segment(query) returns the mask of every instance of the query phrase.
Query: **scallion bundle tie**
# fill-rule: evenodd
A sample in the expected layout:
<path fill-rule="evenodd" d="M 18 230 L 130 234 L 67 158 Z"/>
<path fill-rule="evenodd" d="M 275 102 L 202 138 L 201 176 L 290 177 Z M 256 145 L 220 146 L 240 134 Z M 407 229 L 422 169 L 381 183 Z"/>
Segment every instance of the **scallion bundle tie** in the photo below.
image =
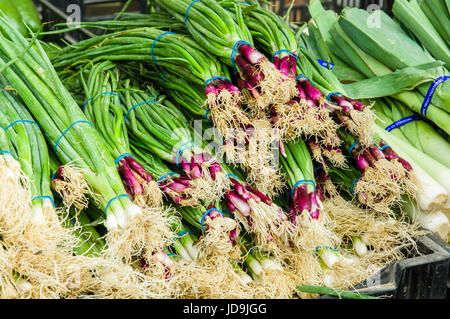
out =
<path fill-rule="evenodd" d="M 40 199 L 49 199 L 51 202 L 54 208 L 56 208 L 56 206 L 53 199 L 50 195 L 43 195 L 41 196 L 37 196 L 32 198 L 31 201 L 37 200 Z"/>
<path fill-rule="evenodd" d="M 251 44 L 243 40 L 239 40 L 234 44 L 233 49 L 230 58 L 233 66 L 236 71 L 237 69 L 235 62 L 235 59 L 239 49 L 241 45 L 245 44 L 249 46 L 253 46 Z"/>
<path fill-rule="evenodd" d="M 206 81 L 205 82 L 205 87 L 211 82 L 217 79 L 222 79 L 229 82 L 230 83 L 232 83 L 231 80 L 225 77 L 221 76 L 215 76 L 211 78 Z"/>
<path fill-rule="evenodd" d="M 283 53 L 287 53 L 291 56 L 295 58 L 297 61 L 298 59 L 299 58 L 297 54 L 289 50 L 285 49 L 282 49 L 278 51 L 273 54 L 271 58 L 273 62 L 274 57 L 279 54 Z"/>
<path fill-rule="evenodd" d="M 12 123 L 5 127 L 1 127 L 5 130 L 17 123 L 29 123 L 37 125 L 39 128 L 39 124 L 37 122 L 29 120 L 17 120 L 13 122 Z"/>
<path fill-rule="evenodd" d="M 163 176 L 159 178 L 157 182 L 158 184 L 162 181 L 168 176 L 176 174 L 179 174 L 175 172 L 169 172 L 171 173 L 167 173 L 163 175 Z"/>
<path fill-rule="evenodd" d="M 420 116 L 412 115 L 403 118 L 395 122 L 394 122 L 385 128 L 386 131 L 390 132 L 395 129 L 414 121 L 421 120 Z"/>
<path fill-rule="evenodd" d="M 176 240 L 182 237 L 187 234 L 189 234 L 198 235 L 195 232 L 187 230 L 185 230 L 181 231 L 180 233 L 178 233 L 176 238 L 174 239 Z"/>
<path fill-rule="evenodd" d="M 438 85 L 446 81 L 446 80 L 450 79 L 450 76 L 441 76 L 434 80 L 429 89 L 426 95 L 423 103 L 421 109 L 421 114 L 425 117 L 426 117 L 427 111 L 432 99 L 434 93 Z"/>
<path fill-rule="evenodd" d="M 301 78 L 305 78 L 306 79 L 314 86 L 315 86 L 313 82 L 307 77 L 304 75 L 299 75 L 298 77 L 297 75 L 296 81 L 297 81 Z"/>
<path fill-rule="evenodd" d="M 122 102 L 119 95 L 117 93 L 111 92 L 103 92 L 101 93 L 96 95 L 88 99 L 83 105 L 83 112 L 84 112 L 87 105 L 90 101 L 102 95 L 104 95 L 108 94 L 117 96 L 119 99 L 120 104 L 122 104 Z"/>
<path fill-rule="evenodd" d="M 118 200 L 117 199 L 126 197 L 130 199 L 131 200 L 130 196 L 127 194 L 123 194 L 116 196 L 111 199 L 110 199 L 105 208 L 105 212 L 104 210 L 105 216 L 107 215 L 107 211 L 109 207 L 114 200 Z"/>
<path fill-rule="evenodd" d="M 115 164 L 116 166 L 119 162 L 121 160 L 126 157 L 128 157 L 128 156 L 133 158 L 133 156 L 132 155 L 128 153 L 126 153 L 119 155 L 115 160 Z"/>
<path fill-rule="evenodd" d="M 204 220 L 208 214 L 209 214 L 213 211 L 217 211 L 219 213 L 224 217 L 225 217 L 224 213 L 221 211 L 215 208 L 210 208 L 212 209 L 209 209 L 202 215 L 201 220 L 201 227 L 204 234 L 205 232 L 204 226 L 203 223 L 204 225 Z"/>
<path fill-rule="evenodd" d="M 362 177 L 362 176 L 358 178 L 353 181 L 351 185 L 351 189 L 349 190 L 351 190 L 351 194 L 354 195 L 354 190 L 353 192 L 354 186 Z"/>
<path fill-rule="evenodd" d="M 178 148 L 176 158 L 176 165 L 179 166 L 179 157 L 181 156 L 184 151 L 184 150 L 195 147 L 194 140 L 192 140 L 185 143 L 184 143 Z M 193 145 L 188 145 L 191 144 Z"/>
<path fill-rule="evenodd" d="M 387 148 L 392 148 L 388 145 L 384 145 L 378 149 L 382 150 L 380 151 L 382 151 Z"/>
<path fill-rule="evenodd" d="M 159 102 L 151 100 L 152 101 L 147 101 L 139 103 L 130 108 L 128 112 L 126 114 L 124 118 L 124 122 L 125 122 L 127 118 L 131 111 L 138 107 L 139 106 L 146 104 L 153 103 L 159 104 Z"/>
<path fill-rule="evenodd" d="M 234 174 L 230 173 L 226 175 L 228 176 L 226 177 L 232 177 L 236 179 L 240 179 Z"/>
<path fill-rule="evenodd" d="M 314 186 L 315 192 L 316 190 L 316 183 L 312 180 L 299 180 L 301 181 L 297 181 L 293 186 L 290 192 L 291 197 L 292 196 L 294 195 L 294 191 L 299 185 L 308 184 Z"/>
<path fill-rule="evenodd" d="M 195 3 L 199 1 L 200 0 L 194 0 L 189 6 L 186 11 L 185 15 L 184 24 L 187 31 L 189 34 L 189 30 L 187 26 L 188 15 L 189 11 Z"/>
<path fill-rule="evenodd" d="M 160 67 L 160 66 L 156 60 L 154 56 L 154 47 L 157 41 L 162 37 L 167 34 L 176 34 L 173 32 L 164 32 L 157 37 L 152 44 L 151 49 L 151 56 L 153 60 L 155 65 L 158 67 Z"/>
<path fill-rule="evenodd" d="M 335 64 L 331 62 L 319 59 L 317 59 L 317 60 L 321 66 L 326 67 L 324 68 L 330 69 L 331 66 L 331 70 L 334 68 Z"/>
<path fill-rule="evenodd" d="M 357 138 L 351 147 L 349 151 L 349 154 L 351 157 L 352 153 L 353 150 L 359 142 L 359 138 L 358 140 Z"/>
<path fill-rule="evenodd" d="M 58 139 L 56 143 L 55 144 L 54 149 L 55 155 L 57 152 L 57 147 L 59 143 L 66 133 L 74 126 L 79 123 L 86 123 L 93 127 L 93 125 L 88 121 L 81 120 L 73 123 L 66 129 Z"/>
<path fill-rule="evenodd" d="M 315 249 L 315 250 L 317 254 L 319 250 L 324 248 L 327 249 L 334 251 L 335 253 L 339 253 L 339 252 L 336 248 L 329 246 L 317 246 Z"/>
<path fill-rule="evenodd" d="M 12 153 L 8 151 L 4 150 L 0 150 L 0 154 L 8 154 L 12 156 L 13 157 L 14 157 Z"/>
<path fill-rule="evenodd" d="M 326 100 L 329 101 L 332 95 L 342 94 L 341 95 L 343 94 L 340 92 L 331 92 L 327 95 Z"/>

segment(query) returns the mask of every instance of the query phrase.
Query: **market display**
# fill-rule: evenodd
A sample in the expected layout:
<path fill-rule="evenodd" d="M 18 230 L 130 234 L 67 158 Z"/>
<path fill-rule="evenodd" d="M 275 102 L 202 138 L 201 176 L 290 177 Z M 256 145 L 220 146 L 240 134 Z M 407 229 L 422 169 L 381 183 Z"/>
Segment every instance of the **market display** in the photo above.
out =
<path fill-rule="evenodd" d="M 303 24 L 291 23 L 257 0 L 152 0 L 147 14 L 120 13 L 113 21 L 81 22 L 78 28 L 58 23 L 58 31 L 44 32 L 30 1 L 0 2 L 0 180 L 0 298 L 315 298 L 323 294 L 364 300 L 372 297 L 349 291 L 392 263 L 422 254 L 416 238 L 432 232 L 448 243 L 450 231 L 450 97 L 449 2 L 434 0 L 394 0 L 393 18 L 381 11 L 346 8 L 339 14 L 324 8 L 319 0 L 309 1 L 311 20 Z M 103 32 L 73 44 L 44 42 L 46 34 L 62 34 L 82 27 Z M 367 24 L 379 18 L 379 29 Z"/>

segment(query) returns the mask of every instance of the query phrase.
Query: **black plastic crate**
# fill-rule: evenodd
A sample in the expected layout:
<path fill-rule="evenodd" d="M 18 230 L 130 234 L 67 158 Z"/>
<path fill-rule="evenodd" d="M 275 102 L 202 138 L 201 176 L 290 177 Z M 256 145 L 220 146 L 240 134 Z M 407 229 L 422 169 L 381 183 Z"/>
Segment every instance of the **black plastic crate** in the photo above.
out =
<path fill-rule="evenodd" d="M 405 259 L 386 267 L 366 280 L 365 282 L 355 286 L 356 292 L 367 295 L 392 298 L 393 299 L 447 299 L 450 295 L 448 295 L 448 288 L 450 276 L 449 268 L 450 260 L 450 246 L 434 234 L 428 234 L 417 239 L 417 243 L 418 249 L 421 255 Z M 331 297 L 325 297 L 326 300 Z"/>

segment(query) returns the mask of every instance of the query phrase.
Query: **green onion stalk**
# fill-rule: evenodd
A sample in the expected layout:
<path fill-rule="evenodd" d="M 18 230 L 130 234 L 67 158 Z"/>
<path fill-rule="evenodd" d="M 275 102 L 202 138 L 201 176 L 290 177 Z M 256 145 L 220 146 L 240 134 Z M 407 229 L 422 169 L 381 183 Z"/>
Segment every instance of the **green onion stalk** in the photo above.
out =
<path fill-rule="evenodd" d="M 117 91 L 120 79 L 120 74 L 114 63 L 106 61 L 94 65 L 83 72 L 88 72 L 87 82 L 82 75 L 81 80 L 85 89 L 85 102 L 83 106 L 83 111 L 90 122 L 94 124 L 96 129 L 109 147 L 112 154 L 116 159 L 115 161 L 125 189 L 135 203 L 156 207 L 161 205 L 162 201 L 162 194 L 156 182 L 150 174 L 132 157 L 129 142 L 127 129 L 124 119 L 123 106 Z"/>
<path fill-rule="evenodd" d="M 243 2 L 239 2 L 239 6 L 243 7 L 243 13 L 245 17 L 245 22 L 254 39 L 256 47 L 271 56 L 276 68 L 284 75 L 289 77 L 296 81 L 296 89 L 299 92 L 287 103 L 273 105 L 269 112 L 273 125 L 286 140 L 292 141 L 303 135 L 311 136 L 312 135 L 321 137 L 336 146 L 336 137 L 332 132 L 338 127 L 329 116 L 329 110 L 325 107 L 324 98 L 319 101 L 312 101 L 305 91 L 311 91 L 305 82 L 311 82 L 303 76 L 296 77 L 297 71 L 304 62 L 305 57 L 298 55 L 298 45 L 295 37 L 290 27 L 282 18 L 271 11 L 260 7 L 257 1 L 251 1 L 251 6 Z M 222 5 L 230 6 L 230 11 L 234 13 L 233 6 L 233 2 L 227 1 L 223 1 Z"/>
<path fill-rule="evenodd" d="M 412 167 L 409 162 L 399 156 L 391 147 L 375 136 L 374 139 L 378 144 L 373 143 L 367 147 L 361 145 L 355 137 L 345 131 L 340 129 L 339 134 L 343 142 L 343 151 L 353 158 L 351 165 L 355 165 L 362 175 L 361 180 L 357 181 L 353 189 L 356 195 L 358 194 L 359 201 L 378 211 L 384 212 L 389 212 L 389 207 L 401 201 L 401 195 L 404 194 L 414 195 L 417 188 Z"/>
<path fill-rule="evenodd" d="M 161 86 L 160 89 L 164 92 L 180 107 L 185 110 L 188 117 L 192 116 L 200 121 L 204 120 L 201 124 L 206 131 L 212 123 L 214 127 L 214 135 L 220 135 L 223 139 L 223 143 L 221 140 L 220 152 L 225 155 L 228 163 L 232 163 L 238 165 L 246 171 L 249 181 L 264 193 L 272 194 L 282 187 L 282 182 L 280 178 L 272 164 L 275 160 L 273 151 L 277 142 L 273 140 L 272 130 L 268 122 L 264 120 L 256 120 L 251 122 L 258 125 L 252 126 L 249 121 L 245 127 L 240 129 L 223 131 L 223 126 L 214 122 L 214 118 L 210 116 L 210 112 L 206 112 L 203 106 L 204 100 L 200 87 L 192 86 L 187 81 L 168 72 L 162 77 L 156 72 L 150 71 L 146 71 L 140 74 L 147 79 Z M 283 150 L 283 144 L 281 140 L 278 140 L 278 146 Z M 198 126 L 199 121 L 194 121 L 194 125 Z"/>
<path fill-rule="evenodd" d="M 281 170 L 285 173 L 287 182 L 290 188 L 287 194 L 287 199 L 289 206 L 289 217 L 292 224 L 297 228 L 292 241 L 294 246 L 309 250 L 321 245 L 331 245 L 333 241 L 333 235 L 330 231 L 328 225 L 328 217 L 323 211 L 323 206 L 320 193 L 315 180 L 313 162 L 306 143 L 301 140 L 297 141 L 299 142 L 286 144 L 286 156 L 280 157 Z"/>
<path fill-rule="evenodd" d="M 0 18 L 0 28 L 2 32 L 0 39 L 0 67 L 4 69 L 3 74 L 10 84 L 18 93 L 41 128 L 47 141 L 63 164 L 63 168 L 57 173 L 65 179 L 53 179 L 59 183 L 64 200 L 71 202 L 81 201 L 86 208 L 85 197 L 90 196 L 95 204 L 105 212 L 105 224 L 109 231 L 108 245 L 111 250 L 126 255 L 128 260 L 143 246 L 152 251 L 164 241 L 166 226 L 158 223 L 162 223 L 160 213 L 134 204 L 126 193 L 119 175 L 114 164 L 114 158 L 109 149 L 60 80 L 41 46 L 36 42 L 37 50 L 29 50 L 30 43 L 13 29 L 4 18 Z M 158 231 L 149 229 L 154 221 Z M 15 39 L 13 43 L 5 35 Z"/>
<path fill-rule="evenodd" d="M 346 92 L 336 75 L 332 70 L 321 65 L 316 57 L 311 53 L 309 43 L 313 40 L 301 33 L 302 42 L 308 47 L 301 47 L 299 51 L 302 62 L 297 68 L 299 73 L 304 76 L 299 77 L 298 86 L 301 96 L 307 95 L 306 99 L 309 104 L 313 105 L 313 101 L 318 105 L 323 107 L 327 106 L 337 124 L 342 125 L 361 140 L 361 143 L 370 144 L 373 133 L 373 125 L 374 117 L 369 107 L 361 102 L 346 96 Z M 332 140 L 326 144 L 339 145 L 337 140 Z M 311 23 L 309 27 L 314 27 Z"/>
<path fill-rule="evenodd" d="M 86 64 L 90 60 L 97 62 L 101 60 L 128 62 L 139 61 L 157 67 L 161 77 L 168 71 L 188 81 L 190 85 L 203 86 L 206 99 L 206 104 L 210 111 L 213 119 L 222 131 L 250 124 L 249 116 L 241 109 L 241 94 L 238 88 L 232 84 L 227 70 L 220 62 L 205 54 L 196 42 L 186 35 L 167 32 L 153 28 L 137 28 L 108 34 L 85 40 L 61 50 L 59 55 L 52 60 L 57 70 L 61 71 L 69 67 Z"/>
<path fill-rule="evenodd" d="M 122 95 L 123 106 L 126 112 L 125 119 L 131 139 L 131 143 L 159 157 L 164 161 L 180 168 L 184 174 L 183 178 L 178 178 L 176 191 L 183 195 L 178 203 L 182 205 L 195 206 L 199 200 L 204 200 L 208 204 L 220 198 L 230 185 L 230 181 L 215 158 L 203 149 L 201 145 L 196 145 L 193 134 L 188 125 L 189 123 L 183 114 L 169 101 L 152 88 L 148 87 L 148 92 L 136 89 L 132 90 L 130 84 L 124 83 L 125 90 Z M 163 191 L 167 190 L 168 185 L 164 183 L 159 183 Z"/>
<path fill-rule="evenodd" d="M 54 250 L 58 245 L 62 246 L 74 244 L 75 240 L 70 234 L 70 230 L 64 227 L 61 219 L 68 217 L 58 215 L 50 185 L 50 169 L 48 147 L 39 125 L 34 120 L 19 97 L 4 90 L 0 94 L 0 102 L 3 107 L 0 113 L 0 124 L 2 128 L 1 148 L 3 163 L 10 167 L 9 171 L 15 175 L 10 177 L 17 182 L 16 186 L 24 187 L 23 191 L 4 188 L 5 192 L 11 191 L 10 197 L 18 196 L 16 200 L 19 206 L 23 205 L 26 209 L 21 209 L 6 211 L 7 215 L 3 216 L 4 231 L 3 235 L 5 240 L 11 241 L 29 247 L 34 245 L 36 248 Z M 22 216 L 24 212 L 28 215 Z"/>
<path fill-rule="evenodd" d="M 253 47 L 253 39 L 245 23 L 241 5 L 235 3 L 234 7 L 236 11 L 236 21 L 233 17 L 233 14 L 222 7 L 220 3 L 213 0 L 200 1 L 182 0 L 161 1 L 157 0 L 155 4 L 170 14 L 177 20 L 184 23 L 188 32 L 207 54 L 218 58 L 227 65 L 234 68 L 239 82 L 246 83 L 238 86 L 245 86 L 251 93 L 250 99 L 244 100 L 251 107 L 256 108 L 256 113 L 267 108 L 274 103 L 287 103 L 295 94 L 295 83 L 292 78 L 285 76 L 260 52 Z"/>

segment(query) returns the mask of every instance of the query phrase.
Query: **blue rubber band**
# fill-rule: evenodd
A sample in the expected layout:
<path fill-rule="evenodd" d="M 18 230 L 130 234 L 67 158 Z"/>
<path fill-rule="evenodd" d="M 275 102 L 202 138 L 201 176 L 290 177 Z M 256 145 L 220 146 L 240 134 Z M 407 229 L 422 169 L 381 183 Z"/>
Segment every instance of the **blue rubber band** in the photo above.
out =
<path fill-rule="evenodd" d="M 56 208 L 56 206 L 52 197 L 48 195 L 44 195 L 46 196 L 37 196 L 33 198 L 32 197 L 32 201 L 39 199 L 50 199 L 51 202 L 54 208 Z"/>
<path fill-rule="evenodd" d="M 171 173 L 167 173 L 163 175 L 163 176 L 159 178 L 157 182 L 158 184 L 168 176 L 176 174 L 179 174 L 176 172 L 169 172 Z"/>
<path fill-rule="evenodd" d="M 160 67 L 160 66 L 157 62 L 154 56 L 154 47 L 157 41 L 163 36 L 167 34 L 176 34 L 173 32 L 165 32 L 161 34 L 154 40 L 154 42 L 152 43 L 151 50 L 151 55 L 155 65 L 158 67 Z"/>
<path fill-rule="evenodd" d="M 329 69 L 330 65 L 331 66 L 331 70 L 333 69 L 335 65 L 334 63 L 319 59 L 317 59 L 317 60 L 321 66 L 325 67 L 325 68 Z"/>
<path fill-rule="evenodd" d="M 5 130 L 17 123 L 21 122 L 25 123 L 29 123 L 37 125 L 39 128 L 39 124 L 37 122 L 29 120 L 17 120 L 13 122 L 6 127 L 5 128 L 1 127 Z"/>
<path fill-rule="evenodd" d="M 360 177 L 356 179 L 352 182 L 351 187 L 351 192 L 352 196 L 354 194 L 353 190 L 354 186 L 362 177 Z"/>
<path fill-rule="evenodd" d="M 109 94 L 117 96 L 119 99 L 120 104 L 122 104 L 122 102 L 119 95 L 117 93 L 111 92 L 103 92 L 101 93 L 96 95 L 90 98 L 84 103 L 82 109 L 84 113 L 85 109 L 85 108 L 88 103 L 93 99 L 99 96 Z"/>
<path fill-rule="evenodd" d="M 341 94 L 342 96 L 342 93 L 340 92 L 330 92 L 327 96 L 326 100 L 329 101 L 332 95 Z"/>
<path fill-rule="evenodd" d="M 133 159 L 133 156 L 132 155 L 128 153 L 123 153 L 125 154 L 122 154 L 116 158 L 115 163 L 116 166 L 120 160 L 128 156 L 132 157 Z"/>
<path fill-rule="evenodd" d="M 438 85 L 449 79 L 450 79 L 450 76 L 441 76 L 434 80 L 429 89 L 426 95 L 421 108 L 421 113 L 425 118 L 426 116 L 427 110 L 430 104 L 434 93 Z"/>
<path fill-rule="evenodd" d="M 349 151 L 349 155 L 352 156 L 352 152 L 353 150 L 359 142 L 359 138 L 358 140 L 357 138 L 351 147 Z"/>
<path fill-rule="evenodd" d="M 299 185 L 306 184 L 313 185 L 316 192 L 316 185 L 314 181 L 312 180 L 301 180 L 297 182 L 296 182 L 292 188 L 290 193 L 292 197 L 294 195 L 294 191 Z"/>
<path fill-rule="evenodd" d="M 225 77 L 219 76 L 215 76 L 205 82 L 205 87 L 211 82 L 217 79 L 222 79 L 227 81 L 231 83 L 231 80 Z"/>
<path fill-rule="evenodd" d="M 194 139 L 183 144 L 178 148 L 176 158 L 176 163 L 177 167 L 179 164 L 179 156 L 181 156 L 184 150 L 195 147 L 195 145 L 189 145 L 190 143 L 192 144 L 194 143 Z M 186 146 L 187 145 L 189 146 Z M 185 146 L 187 147 L 184 147 Z"/>
<path fill-rule="evenodd" d="M 323 167 L 323 166 L 319 166 L 313 169 L 316 171 L 324 168 Z"/>
<path fill-rule="evenodd" d="M 86 123 L 93 127 L 93 126 L 90 122 L 86 121 L 76 121 L 67 128 L 62 134 L 57 141 L 54 147 L 54 151 L 56 155 L 57 151 L 57 147 L 60 141 L 65 134 L 75 125 L 79 123 Z"/>
<path fill-rule="evenodd" d="M 107 211 L 111 203 L 115 200 L 123 197 L 127 197 L 131 200 L 129 195 L 125 194 L 121 194 L 123 195 L 119 195 L 113 198 L 108 202 L 104 212 L 106 216 L 107 212 Z"/>
<path fill-rule="evenodd" d="M 57 171 L 56 171 L 52 174 L 51 181 L 53 181 L 54 180 L 57 173 Z"/>
<path fill-rule="evenodd" d="M 13 158 L 14 156 L 11 152 L 4 150 L 0 150 L 0 154 L 8 154 L 12 156 Z"/>
<path fill-rule="evenodd" d="M 395 129 L 407 124 L 414 121 L 421 120 L 421 118 L 415 115 L 411 115 L 401 119 L 391 124 L 384 129 L 389 132 L 390 132 Z"/>
<path fill-rule="evenodd" d="M 283 49 L 278 51 L 273 54 L 271 60 L 272 58 L 272 62 L 273 60 L 276 55 L 283 53 L 287 53 L 291 56 L 297 59 L 296 60 L 298 60 L 298 58 L 299 58 L 297 54 L 293 52 L 286 49 Z"/>
<path fill-rule="evenodd" d="M 243 257 L 252 253 L 255 248 L 254 247 L 252 248 L 245 253 L 244 253 L 240 256 Z"/>
<path fill-rule="evenodd" d="M 237 69 L 235 62 L 235 58 L 238 52 L 240 46 L 244 44 L 251 46 L 251 44 L 243 40 L 238 40 L 234 45 L 230 58 L 232 62 L 232 64 L 235 70 Z"/>
<path fill-rule="evenodd" d="M 329 246 L 317 246 L 315 250 L 317 254 L 320 248 L 321 249 L 325 248 L 333 251 L 337 253 L 339 253 L 339 252 L 336 248 Z"/>
<path fill-rule="evenodd" d="M 210 112 L 209 108 L 207 108 L 205 114 L 205 118 L 210 124 L 214 124 L 213 123 L 208 117 L 209 112 Z"/>
<path fill-rule="evenodd" d="M 392 148 L 388 145 L 385 145 L 379 148 L 381 151 L 382 151 L 387 148 Z"/>
<path fill-rule="evenodd" d="M 213 208 L 209 209 L 205 214 L 204 213 L 201 219 L 201 227 L 204 234 L 205 232 L 205 230 L 203 225 L 205 217 L 212 211 L 216 211 L 218 212 L 225 217 L 224 213 L 219 210 L 215 208 Z"/>
<path fill-rule="evenodd" d="M 236 217 L 235 216 L 231 211 L 227 210 L 223 210 L 223 214 L 224 213 L 228 215 L 232 218 Z"/>
<path fill-rule="evenodd" d="M 178 255 L 172 254 L 167 254 L 167 256 L 172 257 L 180 257 Z"/>
<path fill-rule="evenodd" d="M 238 180 L 240 179 L 234 174 L 230 173 L 231 174 L 227 174 L 227 177 L 232 177 Z"/>
<path fill-rule="evenodd" d="M 315 85 L 309 78 L 304 75 L 299 75 L 298 77 L 297 75 L 296 81 L 297 81 L 301 78 L 306 78 L 315 88 Z"/>
<path fill-rule="evenodd" d="M 177 234 L 178 238 L 177 239 L 182 237 L 187 234 L 191 234 L 196 235 L 196 233 L 192 231 L 186 230 L 184 230 Z"/>
<path fill-rule="evenodd" d="M 194 0 L 189 6 L 186 11 L 185 16 L 184 23 L 185 27 L 189 34 L 189 30 L 187 26 L 188 15 L 189 11 L 194 4 L 200 0 Z"/>
<path fill-rule="evenodd" d="M 144 101 L 146 102 L 142 102 L 135 105 L 131 108 L 130 109 L 126 114 L 124 118 L 124 121 L 126 121 L 126 119 L 132 110 L 141 105 L 152 103 L 160 104 L 159 102 L 155 101 Z"/>
<path fill-rule="evenodd" d="M 308 50 L 303 46 L 299 46 L 299 48 L 306 50 Z"/>

